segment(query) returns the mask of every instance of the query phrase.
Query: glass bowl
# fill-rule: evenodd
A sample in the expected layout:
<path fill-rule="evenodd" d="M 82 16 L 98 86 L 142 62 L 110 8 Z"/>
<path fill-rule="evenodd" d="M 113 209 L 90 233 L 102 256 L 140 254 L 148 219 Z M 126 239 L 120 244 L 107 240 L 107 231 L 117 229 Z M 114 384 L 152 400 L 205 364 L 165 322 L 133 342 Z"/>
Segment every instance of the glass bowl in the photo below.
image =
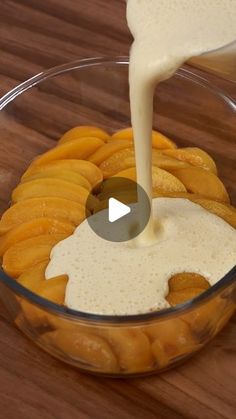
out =
<path fill-rule="evenodd" d="M 100 375 L 123 377 L 156 373 L 174 366 L 199 350 L 221 330 L 233 313 L 236 305 L 236 270 L 235 268 L 220 281 L 198 297 L 184 304 L 160 312 L 131 316 L 101 316 L 77 312 L 55 304 L 34 294 L 0 271 L 0 298 L 9 316 L 20 329 L 39 346 L 54 356 L 84 371 Z M 128 87 L 128 58 L 103 58 L 77 61 L 41 73 L 22 84 L 4 96 L 0 102 L 0 126 L 1 166 L 0 173 L 2 210 L 8 206 L 12 189 L 19 181 L 20 176 L 35 156 L 54 146 L 58 138 L 70 128 L 81 124 L 96 125 L 109 131 L 117 130 L 130 125 L 130 115 Z M 225 149 L 232 147 L 235 136 L 235 103 L 222 92 L 188 69 L 181 69 L 174 77 L 157 88 L 154 103 L 154 126 L 182 146 L 198 145 L 208 151 L 216 160 L 223 180 L 233 197 L 236 169 Z"/>

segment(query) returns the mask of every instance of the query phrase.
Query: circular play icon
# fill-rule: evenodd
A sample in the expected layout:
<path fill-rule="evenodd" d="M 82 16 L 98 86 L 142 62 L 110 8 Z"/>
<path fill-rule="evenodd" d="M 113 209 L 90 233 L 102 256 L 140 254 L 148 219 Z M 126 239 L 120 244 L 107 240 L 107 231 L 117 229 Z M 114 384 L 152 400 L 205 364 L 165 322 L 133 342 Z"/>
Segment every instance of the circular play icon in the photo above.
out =
<path fill-rule="evenodd" d="M 145 191 L 135 182 L 126 178 L 120 177 L 113 177 L 103 182 L 100 187 L 96 187 L 97 197 L 98 200 L 94 210 L 94 214 L 87 218 L 89 224 L 93 231 L 103 239 L 114 242 L 121 242 L 133 239 L 143 231 L 149 220 L 151 210 L 149 200 Z M 87 207 L 91 209 L 91 204 L 88 198 Z"/>

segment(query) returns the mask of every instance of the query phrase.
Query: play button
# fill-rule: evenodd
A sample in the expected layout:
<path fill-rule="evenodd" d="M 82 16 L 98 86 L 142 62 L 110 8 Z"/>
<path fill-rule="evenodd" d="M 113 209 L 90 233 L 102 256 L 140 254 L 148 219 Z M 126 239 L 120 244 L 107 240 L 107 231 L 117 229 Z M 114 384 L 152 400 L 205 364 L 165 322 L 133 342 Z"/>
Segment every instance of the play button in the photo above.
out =
<path fill-rule="evenodd" d="M 91 210 L 91 206 L 94 206 L 93 214 L 87 218 L 87 221 L 94 232 L 102 238 L 109 241 L 118 242 L 128 241 L 133 239 L 141 233 L 147 224 L 150 216 L 150 205 L 149 200 L 144 190 L 135 182 L 126 178 L 118 177 L 113 177 L 102 182 L 101 185 L 97 186 L 93 192 L 97 199 L 97 203 L 96 205 L 88 199 L 87 204 L 87 208 Z"/>
<path fill-rule="evenodd" d="M 109 206 L 108 210 L 109 212 L 108 216 L 109 222 L 113 223 L 114 222 L 125 216 L 131 212 L 131 208 L 114 198 L 109 198 Z"/>

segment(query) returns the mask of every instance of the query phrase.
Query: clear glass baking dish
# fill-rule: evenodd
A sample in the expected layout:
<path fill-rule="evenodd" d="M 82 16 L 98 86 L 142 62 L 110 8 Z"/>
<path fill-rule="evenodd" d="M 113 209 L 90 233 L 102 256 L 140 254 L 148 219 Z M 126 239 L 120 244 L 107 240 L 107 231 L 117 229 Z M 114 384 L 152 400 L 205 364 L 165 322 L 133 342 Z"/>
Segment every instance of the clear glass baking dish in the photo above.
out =
<path fill-rule="evenodd" d="M 54 356 L 84 371 L 100 375 L 123 377 L 156 373 L 175 366 L 202 348 L 222 329 L 234 312 L 236 305 L 236 267 L 214 286 L 196 298 L 184 304 L 159 312 L 133 316 L 101 316 L 77 312 L 55 304 L 34 294 L 0 271 L 0 298 L 9 316 L 22 331 L 39 346 Z M 130 125 L 130 118 L 128 80 L 128 59 L 113 57 L 81 60 L 45 71 L 18 86 L 0 100 L 0 153 L 1 211 L 8 206 L 12 189 L 19 181 L 21 175 L 34 157 L 52 147 L 64 132 L 77 125 L 96 125 L 109 131 L 117 130 Z M 199 76 L 192 70 L 180 69 L 174 77 L 157 88 L 154 101 L 154 127 L 176 141 L 179 146 L 201 146 L 216 159 L 221 177 L 232 196 L 235 192 L 236 168 L 225 149 L 235 146 L 235 124 L 236 104 L 231 98 Z"/>

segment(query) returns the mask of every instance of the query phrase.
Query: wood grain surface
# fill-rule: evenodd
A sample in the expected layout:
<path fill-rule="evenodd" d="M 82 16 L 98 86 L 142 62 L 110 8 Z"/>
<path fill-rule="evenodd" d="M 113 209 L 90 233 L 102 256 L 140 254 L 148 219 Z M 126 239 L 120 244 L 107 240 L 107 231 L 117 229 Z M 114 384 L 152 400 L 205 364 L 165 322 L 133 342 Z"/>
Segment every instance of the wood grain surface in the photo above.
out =
<path fill-rule="evenodd" d="M 153 377 L 124 380 L 101 379 L 83 374 L 54 359 L 33 345 L 10 323 L 3 308 L 0 311 L 0 419 L 100 419 L 111 418 L 128 419 L 133 418 L 182 419 L 234 419 L 236 415 L 236 318 L 235 316 L 217 338 L 192 359 L 174 370 Z M 119 0 L 1 0 L 0 9 L 0 92 L 1 96 L 22 81 L 44 69 L 80 58 L 99 56 L 127 55 L 131 41 L 125 19 L 125 1 Z M 1 130 L 4 126 L 7 134 L 0 146 L 0 198 L 1 208 L 6 207 L 9 198 L 7 194 L 29 158 L 52 145 L 52 140 L 57 134 L 52 130 L 48 138 L 39 129 L 36 138 L 30 126 L 22 132 L 22 126 L 16 122 L 2 118 L 0 125 Z M 225 137 L 226 122 L 223 115 L 219 114 L 218 121 L 218 128 L 214 127 L 210 116 L 211 102 L 205 122 L 211 129 L 212 141 L 208 142 L 207 148 L 214 156 L 220 166 L 221 174 L 236 204 L 235 167 L 235 117 L 227 121 L 230 134 Z M 183 104 L 184 97 L 174 94 L 170 83 L 169 89 L 159 93 L 163 96 L 163 111 L 159 122 L 171 134 L 172 125 L 168 129 L 168 104 L 174 96 L 177 111 Z M 197 129 L 196 120 L 192 118 L 191 131 L 186 131 L 184 115 L 178 121 L 178 138 L 185 144 L 184 137 L 198 133 L 197 144 L 204 147 L 204 138 Z M 210 76 L 206 76 L 212 81 L 236 99 L 236 85 Z M 26 141 L 31 138 L 32 149 L 20 147 L 23 136 Z M 30 115 L 31 104 L 29 100 L 25 106 Z M 9 156 L 9 141 L 13 138 L 11 151 Z M 14 155 L 14 171 L 11 167 Z"/>

